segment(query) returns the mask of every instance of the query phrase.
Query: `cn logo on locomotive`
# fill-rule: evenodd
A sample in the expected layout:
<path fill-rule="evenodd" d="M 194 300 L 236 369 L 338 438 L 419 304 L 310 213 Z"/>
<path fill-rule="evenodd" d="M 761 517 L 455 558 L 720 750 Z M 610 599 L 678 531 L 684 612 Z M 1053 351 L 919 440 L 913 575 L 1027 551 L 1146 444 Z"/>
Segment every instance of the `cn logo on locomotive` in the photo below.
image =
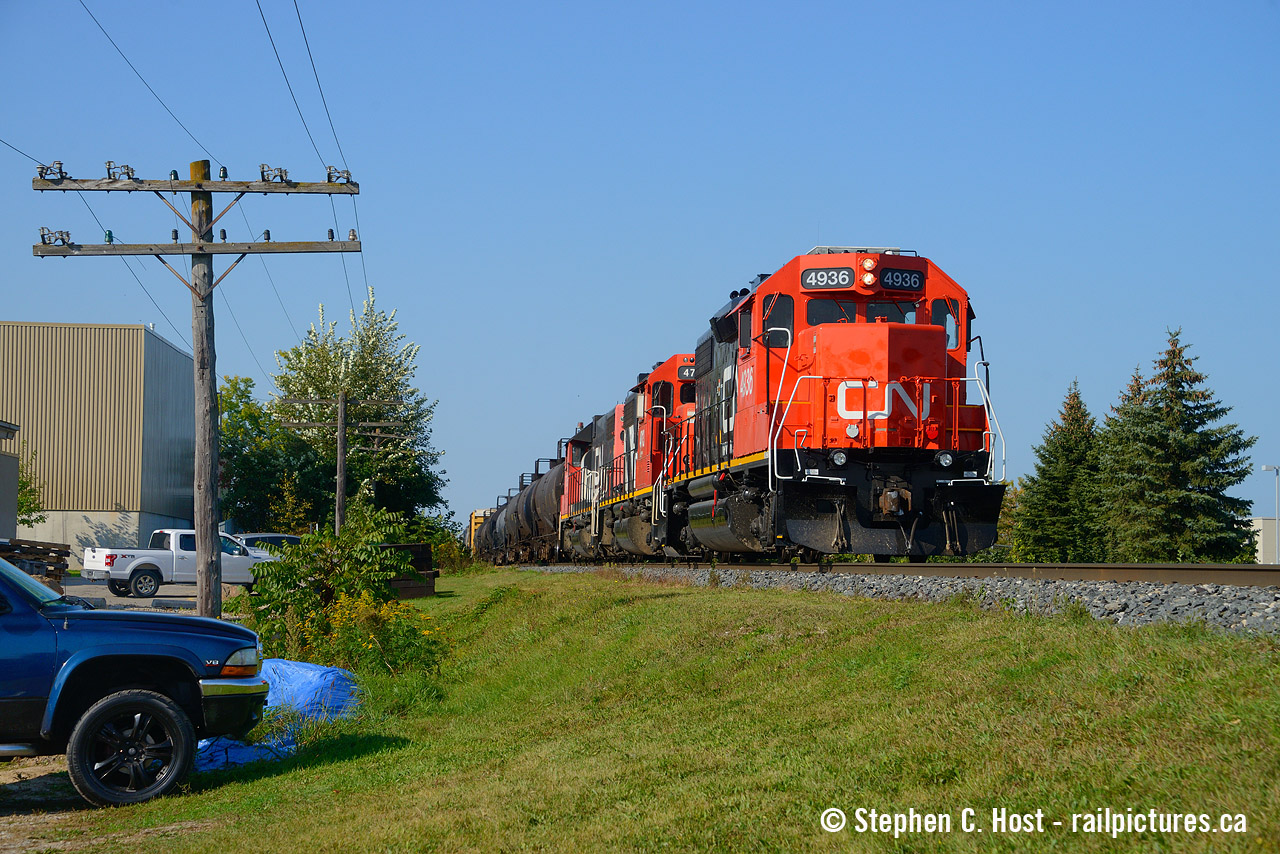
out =
<path fill-rule="evenodd" d="M 861 421 L 865 417 L 871 419 L 888 419 L 891 415 L 895 393 L 907 408 L 913 417 L 922 420 L 928 418 L 930 411 L 930 383 L 922 383 L 923 412 L 918 411 L 916 404 L 900 382 L 892 382 L 886 385 L 884 391 L 885 408 L 881 411 L 867 412 L 851 409 L 847 405 L 849 392 L 855 389 L 861 390 L 865 386 L 861 380 L 850 380 L 842 382 L 836 389 L 836 410 L 840 417 L 852 421 Z M 879 389 L 879 383 L 874 380 L 868 380 L 865 389 Z M 863 396 L 857 395 L 854 400 L 861 400 Z"/>

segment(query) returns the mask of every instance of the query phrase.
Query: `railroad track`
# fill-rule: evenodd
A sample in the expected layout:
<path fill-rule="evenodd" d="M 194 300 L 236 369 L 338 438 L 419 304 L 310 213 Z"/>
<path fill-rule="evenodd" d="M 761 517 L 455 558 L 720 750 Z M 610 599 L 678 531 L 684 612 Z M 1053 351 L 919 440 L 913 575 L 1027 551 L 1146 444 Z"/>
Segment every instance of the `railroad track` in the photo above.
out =
<path fill-rule="evenodd" d="M 873 575 L 898 575 L 923 577 L 972 578 L 1018 578 L 1040 580 L 1175 583 L 1194 585 L 1212 584 L 1251 587 L 1280 587 L 1280 565 L 1226 564 L 1027 564 L 1005 563 L 844 563 L 787 565 L 779 564 L 719 563 L 714 568 L 709 562 L 681 562 L 669 566 L 678 569 L 708 569 L 746 571 L 787 571 Z"/>

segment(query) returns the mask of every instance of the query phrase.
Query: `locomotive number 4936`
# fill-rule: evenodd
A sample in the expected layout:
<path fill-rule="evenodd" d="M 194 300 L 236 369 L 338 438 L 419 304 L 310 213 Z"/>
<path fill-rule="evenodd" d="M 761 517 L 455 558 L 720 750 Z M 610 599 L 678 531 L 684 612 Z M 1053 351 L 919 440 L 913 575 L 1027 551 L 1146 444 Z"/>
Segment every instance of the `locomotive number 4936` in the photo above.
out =
<path fill-rule="evenodd" d="M 856 280 L 853 268 L 841 267 L 842 268 L 812 269 L 802 272 L 801 282 L 803 287 L 807 289 L 830 288 L 847 288 L 852 286 Z"/>
<path fill-rule="evenodd" d="M 881 272 L 881 286 L 887 289 L 916 291 L 923 290 L 924 276 L 920 271 L 885 269 Z"/>

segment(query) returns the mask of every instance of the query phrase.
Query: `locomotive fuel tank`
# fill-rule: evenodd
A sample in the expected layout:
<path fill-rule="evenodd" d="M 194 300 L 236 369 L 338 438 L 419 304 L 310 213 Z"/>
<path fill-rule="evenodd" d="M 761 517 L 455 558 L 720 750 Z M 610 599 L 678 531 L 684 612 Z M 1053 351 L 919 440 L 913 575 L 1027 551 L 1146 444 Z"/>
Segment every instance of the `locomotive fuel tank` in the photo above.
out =
<path fill-rule="evenodd" d="M 748 489 L 721 495 L 722 483 L 716 475 L 710 475 L 691 482 L 688 488 L 691 497 L 705 499 L 690 504 L 688 508 L 688 526 L 698 543 L 713 551 L 728 552 L 763 552 L 765 548 L 762 535 L 765 529 L 761 505 L 757 502 L 758 490 Z"/>
<path fill-rule="evenodd" d="M 652 556 L 658 554 L 660 550 L 654 539 L 654 528 L 648 516 L 633 515 L 614 522 L 613 527 L 616 544 L 625 551 L 631 554 L 642 556 Z"/>

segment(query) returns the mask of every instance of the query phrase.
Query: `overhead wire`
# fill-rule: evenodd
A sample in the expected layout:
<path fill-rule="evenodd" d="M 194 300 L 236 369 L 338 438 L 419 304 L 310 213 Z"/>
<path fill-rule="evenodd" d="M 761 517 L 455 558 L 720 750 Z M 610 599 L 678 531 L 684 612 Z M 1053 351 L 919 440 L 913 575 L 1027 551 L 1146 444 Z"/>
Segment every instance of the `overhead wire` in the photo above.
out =
<path fill-rule="evenodd" d="M 152 304 L 178 336 L 181 341 L 189 347 L 192 346 L 178 328 L 164 311 L 154 297 L 143 283 L 124 255 L 118 256 Z M 105 227 L 81 191 L 75 191 L 77 196 L 81 200 L 100 229 L 105 233 Z M 46 165 L 5 140 L 0 139 L 0 143 L 40 166 Z M 75 178 L 69 179 L 74 182 Z"/>
<path fill-rule="evenodd" d="M 158 102 L 182 129 L 211 160 L 221 165 L 225 165 L 221 160 L 211 153 L 205 145 L 201 143 L 160 97 L 132 63 L 127 56 L 89 9 L 83 0 L 78 1 L 103 34 L 138 78 Z M 298 336 L 297 329 L 280 294 L 277 286 L 267 267 L 265 259 L 258 255 L 259 260 L 290 328 L 296 337 Z M 242 206 L 237 206 L 251 235 L 255 233 Z M 224 293 L 223 300 L 236 323 L 237 327 L 239 327 L 232 308 Z M 261 364 L 250 347 L 251 355 L 261 371 Z M 264 379 L 271 376 L 263 371 Z M 247 337 L 245 342 L 248 347 Z"/>
<path fill-rule="evenodd" d="M 187 134 L 210 158 L 223 165 L 192 133 L 173 112 L 138 71 L 87 6 L 83 0 L 77 0 L 85 10 L 104 35 L 151 94 Z"/>
<path fill-rule="evenodd" d="M 292 100 L 294 104 L 307 136 L 323 168 L 327 169 L 328 165 L 320 151 L 303 113 L 288 76 L 264 13 L 260 0 L 255 0 L 262 21 L 274 54 Z M 353 319 L 355 315 L 354 301 L 350 285 L 349 276 L 344 256 L 340 254 L 349 302 Z M 334 220 L 335 230 L 340 230 L 335 203 L 330 195 L 330 202 Z"/>
<path fill-rule="evenodd" d="M 269 379 L 270 375 L 263 367 L 253 350 L 233 310 L 224 289 L 220 294 L 223 302 L 231 316 L 233 322 L 259 370 L 264 379 Z"/>
<path fill-rule="evenodd" d="M 312 70 L 331 131 L 344 169 L 349 172 L 350 168 L 345 158 L 345 154 L 339 141 L 335 126 L 319 76 L 318 71 L 309 43 L 297 0 L 293 0 L 295 11 Z M 357 198 L 353 193 L 350 197 L 353 207 L 353 213 L 358 234 L 364 235 L 359 220 Z M 363 251 L 360 255 L 362 271 L 366 292 L 368 288 L 368 277 Z"/>

